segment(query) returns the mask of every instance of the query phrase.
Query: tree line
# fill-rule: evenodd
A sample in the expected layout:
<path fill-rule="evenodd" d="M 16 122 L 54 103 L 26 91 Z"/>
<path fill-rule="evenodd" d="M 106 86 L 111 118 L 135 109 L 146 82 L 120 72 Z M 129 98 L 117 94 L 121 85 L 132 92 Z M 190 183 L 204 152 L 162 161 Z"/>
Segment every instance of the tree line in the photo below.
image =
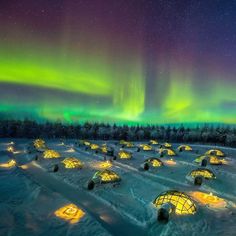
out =
<path fill-rule="evenodd" d="M 64 124 L 60 122 L 54 122 L 38 123 L 35 121 L 25 119 L 27 120 L 0 120 L 0 138 L 43 138 L 47 139 L 54 138 L 59 138 L 103 140 L 121 140 L 121 139 L 133 141 L 144 141 L 152 139 L 156 139 L 161 142 L 161 141 L 184 143 L 204 143 L 219 145 L 236 147 L 236 126 L 231 126 L 221 125 L 217 126 L 213 125 L 203 125 L 190 128 L 183 125 L 177 126 L 151 125 L 132 125 L 134 126 L 111 124 L 86 122 L 82 124 Z"/>

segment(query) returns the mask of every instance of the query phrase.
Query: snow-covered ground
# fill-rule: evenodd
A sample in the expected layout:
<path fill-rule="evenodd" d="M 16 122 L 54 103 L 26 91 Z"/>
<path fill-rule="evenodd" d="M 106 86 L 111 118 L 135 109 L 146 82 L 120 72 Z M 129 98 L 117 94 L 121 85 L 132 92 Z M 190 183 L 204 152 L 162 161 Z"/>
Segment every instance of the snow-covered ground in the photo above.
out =
<path fill-rule="evenodd" d="M 103 228 L 99 222 L 94 220 L 94 218 L 83 209 L 85 213 L 84 217 L 76 224 L 70 224 L 56 217 L 54 213 L 56 210 L 70 203 L 72 203 L 61 195 L 46 188 L 40 185 L 31 179 L 31 176 L 26 174 L 20 168 L 16 167 L 17 168 L 5 169 L 0 169 L 0 235 L 24 236 L 37 235 L 81 235 L 97 235 L 106 236 L 111 235 L 108 231 Z M 19 161 L 28 162 L 30 158 L 26 155 L 21 153 L 22 154 L 16 154 Z M 0 151 L 5 150 L 7 142 L 0 142 Z M 0 160 L 4 157 L 1 155 Z"/>
<path fill-rule="evenodd" d="M 29 154 L 25 152 L 28 140 L 17 140 L 14 145 L 18 152 L 12 154 L 18 165 L 25 167 L 6 170 L 0 170 L 0 192 L 1 208 L 4 212 L 5 217 L 0 217 L 0 235 L 10 231 L 10 235 L 38 235 L 42 234 L 69 235 L 172 235 L 180 236 L 195 235 L 235 235 L 236 229 L 236 210 L 235 206 L 236 200 L 236 149 L 228 148 L 221 148 L 226 154 L 227 165 L 215 166 L 208 166 L 215 174 L 217 179 L 206 181 L 199 187 L 194 186 L 186 177 L 190 171 L 199 167 L 193 162 L 195 158 L 213 147 L 197 145 L 193 145 L 193 152 L 180 152 L 176 157 L 165 157 L 160 159 L 164 162 L 164 166 L 146 171 L 140 170 L 140 166 L 147 157 L 160 157 L 159 152 L 149 151 L 136 152 L 137 148 L 127 149 L 133 152 L 133 158 L 129 160 L 114 160 L 110 169 L 119 174 L 122 180 L 118 186 L 108 185 L 96 186 L 91 192 L 86 189 L 87 183 L 96 171 L 103 168 L 99 165 L 104 161 L 104 156 L 80 147 L 76 147 L 73 140 L 65 141 L 63 146 L 59 140 L 47 141 L 48 147 L 59 152 L 62 157 L 58 159 L 40 159 L 34 162 L 35 154 Z M 229 203 L 225 209 L 213 209 L 196 203 L 198 212 L 194 215 L 182 216 L 173 215 L 168 223 L 164 225 L 156 221 L 157 211 L 150 203 L 162 192 L 171 189 L 187 192 L 196 191 L 211 193 L 225 199 Z M 71 202 L 82 208 L 86 214 L 79 223 L 72 225 L 56 217 L 52 212 L 69 202 Z M 60 164 L 59 171 L 55 173 L 51 171 L 53 166 L 61 162 L 64 157 L 76 157 L 84 163 L 84 168 L 80 170 L 76 169 L 63 169 Z M 9 141 L 4 140 L 0 142 L 0 150 L 5 150 Z M 166 161 L 172 158 L 176 161 L 176 165 L 167 165 Z M 120 147 L 111 142 L 106 143 L 115 147 L 115 152 L 119 151 Z M 176 150 L 178 145 L 174 144 L 172 149 Z M 104 142 L 93 141 L 100 144 Z"/>

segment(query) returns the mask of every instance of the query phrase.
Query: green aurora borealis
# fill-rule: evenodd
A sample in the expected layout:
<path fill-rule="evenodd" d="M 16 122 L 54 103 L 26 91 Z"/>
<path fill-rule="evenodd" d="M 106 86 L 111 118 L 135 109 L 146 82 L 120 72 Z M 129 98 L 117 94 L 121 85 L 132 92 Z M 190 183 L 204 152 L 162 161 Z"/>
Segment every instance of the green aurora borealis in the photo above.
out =
<path fill-rule="evenodd" d="M 125 123 L 170 123 L 209 122 L 236 123 L 236 91 L 235 68 L 216 51 L 209 50 L 209 55 L 206 45 L 202 46 L 201 39 L 192 39 L 191 33 L 183 38 L 184 32 L 180 32 L 181 26 L 178 33 L 172 32 L 178 40 L 168 38 L 168 29 L 163 32 L 162 38 L 154 40 L 154 44 L 149 42 L 148 34 L 152 25 L 135 24 L 130 31 L 126 24 L 131 19 L 126 19 L 126 23 L 115 33 L 108 26 L 120 25 L 119 20 L 111 22 L 105 17 L 108 22 L 99 21 L 92 27 L 87 23 L 91 19 L 84 13 L 79 20 L 74 14 L 73 8 L 69 3 L 64 16 L 60 16 L 59 24 L 52 16 L 58 27 L 52 27 L 44 22 L 38 23 L 40 27 L 32 32 L 33 23 L 28 23 L 26 16 L 18 16 L 17 26 L 2 16 L 5 20 L 0 29 L 4 36 L 0 38 L 0 113 L 3 117 L 12 118 L 29 118 L 54 121 L 59 120 L 70 122 L 97 121 Z M 138 13 L 128 9 L 128 13 L 138 17 Z M 194 28 L 194 35 L 198 33 L 199 28 Z M 29 16 L 33 22 L 37 21 L 33 16 Z M 94 14 L 99 19 L 101 12 Z M 140 40 L 140 30 L 144 36 Z M 169 42 L 161 45 L 162 41 Z M 211 49 L 212 42 L 208 42 Z M 5 13 L 9 10 L 6 6 Z M 159 19 L 165 24 L 165 20 Z"/>

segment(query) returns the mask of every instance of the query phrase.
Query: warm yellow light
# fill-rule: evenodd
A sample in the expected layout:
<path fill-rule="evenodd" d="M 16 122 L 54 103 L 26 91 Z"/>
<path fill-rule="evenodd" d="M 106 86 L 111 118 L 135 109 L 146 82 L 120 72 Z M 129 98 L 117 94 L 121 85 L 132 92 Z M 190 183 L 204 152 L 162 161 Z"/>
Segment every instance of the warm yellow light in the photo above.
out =
<path fill-rule="evenodd" d="M 12 159 L 10 160 L 9 161 L 5 163 L 1 163 L 0 166 L 0 167 L 5 168 L 11 168 L 15 166 L 16 165 L 16 161 Z"/>
<path fill-rule="evenodd" d="M 178 147 L 178 151 L 179 150 L 192 151 L 192 148 L 188 145 L 182 145 Z"/>
<path fill-rule="evenodd" d="M 85 212 L 83 211 L 75 205 L 73 204 L 69 204 L 55 211 L 54 214 L 58 217 L 65 220 L 69 221 L 70 224 L 73 224 L 79 222 L 81 218 L 85 215 Z"/>
<path fill-rule="evenodd" d="M 91 150 L 95 150 L 99 148 L 99 145 L 97 144 L 91 144 L 90 146 Z"/>
<path fill-rule="evenodd" d="M 186 147 L 185 145 L 185 150 L 188 151 L 192 151 L 192 148 L 191 147 L 187 145 Z"/>
<path fill-rule="evenodd" d="M 68 169 L 77 168 L 81 168 L 83 167 L 83 163 L 79 160 L 75 158 L 71 157 L 67 157 L 69 158 L 65 158 L 62 162 L 63 163 L 65 168 L 70 168 Z"/>
<path fill-rule="evenodd" d="M 160 148 L 159 153 L 162 154 L 167 154 L 169 156 L 175 156 L 176 154 L 172 149 L 168 148 Z"/>
<path fill-rule="evenodd" d="M 106 169 L 104 170 L 98 171 L 94 174 L 93 179 L 95 180 L 99 179 L 101 183 L 118 182 L 121 180 L 118 174 L 117 175 L 114 171 Z"/>
<path fill-rule="evenodd" d="M 150 144 L 155 145 L 159 144 L 158 143 L 158 141 L 156 140 L 150 140 Z"/>
<path fill-rule="evenodd" d="M 112 163 L 109 161 L 102 161 L 100 162 L 95 162 L 91 164 L 91 167 L 98 169 L 106 169 L 112 167 Z"/>
<path fill-rule="evenodd" d="M 113 176 L 107 173 L 105 173 L 101 175 L 101 180 L 105 182 L 111 181 L 115 178 Z"/>
<path fill-rule="evenodd" d="M 153 167 L 158 167 L 162 165 L 161 163 L 156 160 L 153 160 L 152 163 Z"/>
<path fill-rule="evenodd" d="M 14 154 L 18 154 L 22 152 L 19 151 L 15 151 L 15 148 L 13 146 L 9 146 L 8 148 L 7 146 L 7 151 L 13 153 Z"/>
<path fill-rule="evenodd" d="M 170 159 L 168 160 L 167 161 L 166 159 L 165 164 L 173 166 L 174 165 L 176 165 L 176 161 L 172 160 L 174 159 Z"/>
<path fill-rule="evenodd" d="M 28 169 L 28 166 L 26 165 L 21 165 L 20 168 L 25 169 L 23 170 Z"/>
<path fill-rule="evenodd" d="M 103 161 L 105 162 L 100 162 L 99 165 L 100 168 L 108 168 L 112 167 L 112 163 L 109 161 Z"/>
<path fill-rule="evenodd" d="M 146 144 L 142 146 L 142 148 L 144 151 L 148 151 L 152 150 L 152 146 L 148 145 L 146 145 Z"/>
<path fill-rule="evenodd" d="M 213 172 L 208 169 L 203 168 L 199 168 L 199 169 L 194 170 L 190 172 L 190 176 L 194 177 L 193 178 L 197 176 L 201 176 L 207 179 L 209 179 L 216 178 Z"/>
<path fill-rule="evenodd" d="M 102 145 L 101 150 L 103 153 L 107 153 L 108 151 L 108 150 L 107 146 L 103 146 Z"/>
<path fill-rule="evenodd" d="M 164 145 L 167 149 L 168 148 L 172 147 L 172 144 L 168 143 L 164 143 Z"/>
<path fill-rule="evenodd" d="M 163 165 L 162 161 L 157 158 L 150 158 L 145 161 L 149 163 L 154 167 L 159 167 Z"/>
<path fill-rule="evenodd" d="M 101 176 L 101 181 L 104 182 L 109 182 L 114 181 L 120 178 L 119 177 L 115 172 L 109 172 L 105 171 L 101 173 L 100 178 Z"/>
<path fill-rule="evenodd" d="M 196 207 L 194 203 L 190 197 L 186 194 L 182 192 L 175 191 L 170 190 L 172 191 L 168 191 L 161 194 L 155 199 L 153 203 L 156 207 L 160 208 L 164 203 L 170 203 L 174 205 L 175 207 L 175 213 L 179 215 L 194 214 L 196 211 Z"/>
<path fill-rule="evenodd" d="M 215 156 L 211 156 L 209 157 L 210 159 L 210 164 L 216 165 L 220 165 L 223 164 L 222 161 Z"/>
<path fill-rule="evenodd" d="M 132 156 L 133 155 L 129 152 L 123 150 L 118 153 L 119 158 L 124 159 L 130 159 Z"/>
<path fill-rule="evenodd" d="M 201 204 L 206 205 L 212 208 L 223 208 L 227 206 L 227 202 L 222 198 L 218 198 L 220 197 L 214 195 L 211 193 L 208 194 L 203 192 L 197 191 L 195 192 L 190 192 L 190 194 L 194 200 L 200 203 Z"/>
<path fill-rule="evenodd" d="M 33 143 L 33 144 L 36 149 L 41 149 L 47 147 L 45 145 L 45 141 L 41 139 L 36 139 Z"/>
<path fill-rule="evenodd" d="M 90 142 L 86 141 L 85 141 L 82 143 L 86 146 L 90 146 Z"/>
<path fill-rule="evenodd" d="M 44 150 L 43 156 L 45 159 L 58 158 L 60 157 L 60 153 L 56 152 L 58 151 L 52 150 L 46 150 L 45 152 Z"/>
<path fill-rule="evenodd" d="M 206 155 L 215 155 L 221 157 L 225 156 L 225 155 L 221 150 L 217 149 L 210 149 L 212 150 L 208 150 L 205 154 Z"/>
<path fill-rule="evenodd" d="M 224 159 L 220 159 L 216 156 L 210 155 L 211 156 L 207 156 L 203 155 L 204 156 L 201 156 L 195 159 L 195 160 L 196 163 L 200 163 L 203 159 L 209 160 L 209 163 L 213 165 L 215 165 L 228 164 L 228 161 Z"/>
<path fill-rule="evenodd" d="M 14 153 L 14 147 L 13 146 L 9 146 L 8 148 L 7 146 L 7 151 L 10 152 Z"/>
<path fill-rule="evenodd" d="M 130 148 L 135 146 L 134 145 L 134 144 L 130 142 L 129 141 L 126 145 L 126 147 Z"/>

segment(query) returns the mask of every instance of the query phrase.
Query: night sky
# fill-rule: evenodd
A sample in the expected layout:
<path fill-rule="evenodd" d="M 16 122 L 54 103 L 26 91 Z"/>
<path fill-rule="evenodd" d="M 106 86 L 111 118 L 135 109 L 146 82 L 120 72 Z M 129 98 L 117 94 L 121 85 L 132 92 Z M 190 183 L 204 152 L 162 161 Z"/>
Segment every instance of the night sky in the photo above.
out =
<path fill-rule="evenodd" d="M 169 0 L 47 0 L 0 0 L 0 114 L 2 118 L 29 118 L 39 120 L 76 122 L 81 121 L 97 121 L 127 123 L 192 123 L 209 122 L 236 123 L 236 1 L 224 0 L 177 0 L 173 1 Z"/>

